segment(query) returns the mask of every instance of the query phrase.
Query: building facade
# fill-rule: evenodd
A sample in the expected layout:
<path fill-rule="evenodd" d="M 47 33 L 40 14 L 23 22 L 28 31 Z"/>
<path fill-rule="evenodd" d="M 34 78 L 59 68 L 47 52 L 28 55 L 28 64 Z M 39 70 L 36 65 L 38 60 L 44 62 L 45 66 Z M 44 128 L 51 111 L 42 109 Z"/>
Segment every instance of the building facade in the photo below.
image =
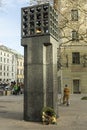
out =
<path fill-rule="evenodd" d="M 0 46 L 0 83 L 5 84 L 7 84 L 11 82 L 16 81 L 16 82 L 19 81 L 23 81 L 23 74 L 24 76 L 23 71 L 24 69 L 23 64 L 24 60 L 23 56 L 19 54 L 15 51 L 5 46 L 1 45 Z M 20 72 L 21 76 L 19 78 L 19 75 L 18 71 L 22 70 L 21 74 Z M 19 66 L 18 64 L 20 60 L 21 58 L 21 63 Z M 22 68 L 21 66 L 22 63 Z"/>
<path fill-rule="evenodd" d="M 59 11 L 58 9 L 59 15 L 59 36 L 59 41 L 60 45 L 58 49 L 58 83 L 59 93 L 62 93 L 65 85 L 66 83 L 70 87 L 71 93 L 87 93 L 87 0 L 81 1 L 83 0 L 74 1 L 76 0 L 61 0 L 59 6 Z"/>
<path fill-rule="evenodd" d="M 19 83 L 21 83 L 19 82 L 24 83 L 24 57 L 21 55 L 16 55 L 17 57 L 17 82 Z"/>

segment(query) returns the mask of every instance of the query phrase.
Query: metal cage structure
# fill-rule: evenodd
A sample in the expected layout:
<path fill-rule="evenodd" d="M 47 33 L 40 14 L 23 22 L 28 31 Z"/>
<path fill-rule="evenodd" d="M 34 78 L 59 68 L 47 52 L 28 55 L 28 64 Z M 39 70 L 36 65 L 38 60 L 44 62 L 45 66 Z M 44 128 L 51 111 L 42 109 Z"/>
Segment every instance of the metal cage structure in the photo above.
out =
<path fill-rule="evenodd" d="M 47 3 L 45 4 L 37 5 L 24 8 L 22 8 L 22 29 L 21 27 L 22 31 L 22 37 L 30 37 L 38 35 L 44 35 L 51 34 L 51 36 L 55 37 L 53 38 L 58 38 L 58 15 L 55 9 L 53 8 L 52 7 L 49 3 Z"/>

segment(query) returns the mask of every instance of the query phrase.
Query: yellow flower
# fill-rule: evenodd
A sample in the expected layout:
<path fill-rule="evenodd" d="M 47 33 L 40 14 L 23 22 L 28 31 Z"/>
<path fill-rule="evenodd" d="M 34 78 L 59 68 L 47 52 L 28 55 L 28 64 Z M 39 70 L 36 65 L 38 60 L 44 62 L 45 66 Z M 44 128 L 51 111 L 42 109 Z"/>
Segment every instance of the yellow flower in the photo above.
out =
<path fill-rule="evenodd" d="M 51 119 L 53 124 L 55 124 L 57 121 L 56 117 L 52 116 L 52 118 Z"/>

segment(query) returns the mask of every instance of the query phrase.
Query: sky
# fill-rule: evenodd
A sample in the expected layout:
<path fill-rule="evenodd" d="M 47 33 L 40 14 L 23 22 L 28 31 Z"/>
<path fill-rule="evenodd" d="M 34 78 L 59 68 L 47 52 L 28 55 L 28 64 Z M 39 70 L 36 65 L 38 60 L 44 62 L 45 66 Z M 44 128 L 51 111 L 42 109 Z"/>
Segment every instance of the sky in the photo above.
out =
<path fill-rule="evenodd" d="M 0 45 L 4 45 L 10 48 L 15 50 L 21 54 L 24 54 L 24 48 L 25 47 L 21 46 L 21 8 L 24 7 L 29 6 L 29 0 L 0 0 Z"/>

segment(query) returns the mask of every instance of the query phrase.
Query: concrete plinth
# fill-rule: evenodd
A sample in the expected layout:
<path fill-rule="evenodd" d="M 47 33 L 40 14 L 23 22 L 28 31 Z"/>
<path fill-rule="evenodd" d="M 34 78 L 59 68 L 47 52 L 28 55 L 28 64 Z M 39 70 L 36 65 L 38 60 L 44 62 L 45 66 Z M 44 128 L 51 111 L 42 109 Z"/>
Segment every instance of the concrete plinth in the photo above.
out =
<path fill-rule="evenodd" d="M 26 45 L 24 47 L 24 75 L 25 77 L 24 82 L 25 86 L 24 91 L 24 119 L 28 121 L 41 121 L 41 112 L 43 108 L 44 107 L 46 106 L 54 108 L 54 109 L 57 114 L 57 44 L 56 40 L 49 36 L 37 36 L 39 37 L 28 38 L 22 39 L 22 45 Z"/>

